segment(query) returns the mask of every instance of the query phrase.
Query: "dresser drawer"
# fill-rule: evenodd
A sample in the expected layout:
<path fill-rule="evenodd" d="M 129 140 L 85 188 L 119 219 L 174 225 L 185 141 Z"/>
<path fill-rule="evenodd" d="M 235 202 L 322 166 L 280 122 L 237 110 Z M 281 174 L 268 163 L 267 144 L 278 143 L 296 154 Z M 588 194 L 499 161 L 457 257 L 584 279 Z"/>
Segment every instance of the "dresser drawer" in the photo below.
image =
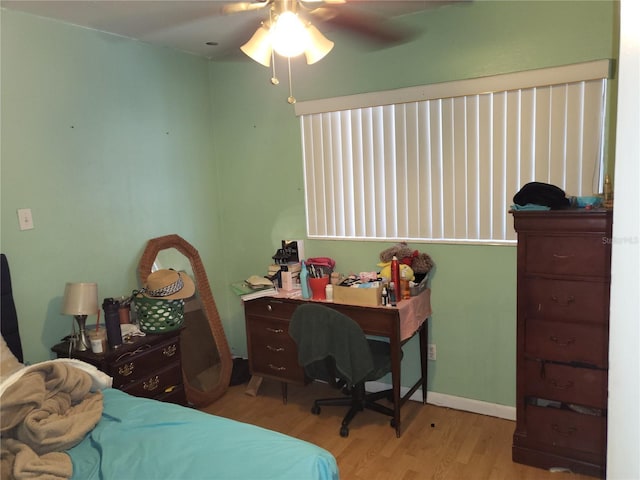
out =
<path fill-rule="evenodd" d="M 531 358 L 544 359 L 553 361 L 577 364 L 582 364 L 602 368 L 606 368 L 608 364 L 608 324 L 599 325 L 535 320 L 527 320 L 525 327 L 524 356 Z"/>
<path fill-rule="evenodd" d="M 568 449 L 580 452 L 600 454 L 605 451 L 606 439 L 606 417 L 582 414 L 566 410 L 527 405 L 525 415 L 527 435 L 530 440 L 546 445 L 551 449 Z"/>
<path fill-rule="evenodd" d="M 609 284 L 604 282 L 590 281 L 571 281 L 536 278 L 530 278 L 524 281 L 521 290 L 521 296 L 524 300 L 524 312 L 527 319 L 555 319 L 588 323 L 597 323 L 604 324 L 608 323 Z"/>
<path fill-rule="evenodd" d="M 114 388 L 120 388 L 129 383 L 134 382 L 144 377 L 150 372 L 155 370 L 159 367 L 168 365 L 171 363 L 180 363 L 180 336 L 175 336 L 167 341 L 156 345 L 143 345 L 139 349 L 124 353 L 118 357 L 110 368 Z"/>
<path fill-rule="evenodd" d="M 533 397 L 602 409 L 606 409 L 607 401 L 607 374 L 606 370 L 573 367 L 565 365 L 554 364 L 542 361 L 527 360 L 525 364 L 525 396 Z"/>
<path fill-rule="evenodd" d="M 525 274 L 543 274 L 583 276 L 608 277 L 610 269 L 609 259 L 610 255 L 610 244 L 604 240 L 602 235 L 563 236 L 559 235 L 543 235 L 529 234 L 526 239 L 525 266 Z"/>
<path fill-rule="evenodd" d="M 172 392 L 177 388 L 182 388 L 182 373 L 180 364 L 174 364 L 167 368 L 150 373 L 145 377 L 137 381 L 126 385 L 122 390 L 132 395 L 141 397 L 154 398 Z"/>
<path fill-rule="evenodd" d="M 298 305 L 293 303 L 286 302 L 279 300 L 265 297 L 249 301 L 244 303 L 245 315 L 247 316 L 254 315 L 267 316 L 271 318 L 277 318 L 288 321 L 290 319 Z"/>

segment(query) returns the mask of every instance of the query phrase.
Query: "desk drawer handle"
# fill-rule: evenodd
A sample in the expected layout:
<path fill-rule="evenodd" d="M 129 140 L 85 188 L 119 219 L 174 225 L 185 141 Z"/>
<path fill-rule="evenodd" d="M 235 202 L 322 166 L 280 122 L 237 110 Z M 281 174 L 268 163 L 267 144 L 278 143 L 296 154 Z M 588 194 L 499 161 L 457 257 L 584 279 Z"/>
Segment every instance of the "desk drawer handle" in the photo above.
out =
<path fill-rule="evenodd" d="M 151 378 L 147 381 L 143 381 L 143 389 L 148 391 L 152 391 L 158 388 L 159 384 L 159 378 L 156 374 L 156 376 Z"/>
<path fill-rule="evenodd" d="M 172 345 L 165 347 L 162 352 L 165 357 L 171 357 L 175 355 L 177 350 L 177 346 L 176 344 L 172 344 Z"/>
<path fill-rule="evenodd" d="M 269 303 L 269 305 L 267 305 L 267 309 L 270 313 L 273 309 L 272 307 Z"/>
<path fill-rule="evenodd" d="M 555 254 L 554 252 L 553 256 L 554 258 L 561 259 L 567 259 L 571 257 L 573 257 L 573 255 L 567 255 Z"/>
<path fill-rule="evenodd" d="M 265 327 L 267 328 L 265 329 L 271 333 L 274 333 L 279 334 L 284 333 L 284 330 L 279 328 L 277 329 L 269 327 Z"/>
<path fill-rule="evenodd" d="M 130 363 L 121 365 L 118 369 L 118 373 L 121 375 L 126 377 L 131 375 L 134 371 L 134 363 L 132 362 Z"/>
<path fill-rule="evenodd" d="M 566 430 L 562 430 L 560 426 L 557 424 L 552 424 L 552 430 L 553 430 L 561 435 L 565 436 L 567 437 L 572 435 L 577 431 L 577 427 L 570 427 Z"/>
<path fill-rule="evenodd" d="M 270 345 L 267 345 L 266 348 L 271 351 L 274 352 L 281 352 L 285 351 L 285 348 L 283 347 L 274 347 Z"/>
<path fill-rule="evenodd" d="M 558 297 L 554 295 L 555 296 L 551 296 L 552 301 L 562 306 L 568 306 L 572 303 L 576 301 L 574 296 L 569 296 L 565 302 L 561 301 Z"/>
<path fill-rule="evenodd" d="M 548 380 L 549 385 L 557 389 L 565 390 L 573 387 L 574 386 L 574 382 L 572 381 L 568 381 L 564 383 L 560 383 L 559 381 L 555 379 L 550 379 L 552 380 Z"/>
<path fill-rule="evenodd" d="M 561 342 L 559 338 L 555 336 L 550 336 L 549 338 L 551 342 L 555 343 L 557 346 L 562 347 L 567 347 L 575 343 L 575 337 L 569 338 L 565 343 Z"/>
<path fill-rule="evenodd" d="M 278 366 L 272 365 L 274 364 L 269 364 L 269 368 L 276 371 L 282 371 L 286 370 L 286 367 Z"/>

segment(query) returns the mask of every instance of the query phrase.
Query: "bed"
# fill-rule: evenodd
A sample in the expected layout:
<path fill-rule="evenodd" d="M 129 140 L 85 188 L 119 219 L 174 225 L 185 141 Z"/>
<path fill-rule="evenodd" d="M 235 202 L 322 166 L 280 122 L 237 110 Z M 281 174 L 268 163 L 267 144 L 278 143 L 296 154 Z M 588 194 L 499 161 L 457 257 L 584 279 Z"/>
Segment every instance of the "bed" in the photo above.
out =
<path fill-rule="evenodd" d="M 91 365 L 72 359 L 58 359 L 25 366 L 16 359 L 2 337 L 0 357 L 0 400 L 2 447 L 1 466 L 2 478 L 145 479 L 233 479 L 332 480 L 340 478 L 335 458 L 327 451 L 313 444 L 269 430 L 176 405 L 132 396 L 111 387 L 111 378 Z"/>

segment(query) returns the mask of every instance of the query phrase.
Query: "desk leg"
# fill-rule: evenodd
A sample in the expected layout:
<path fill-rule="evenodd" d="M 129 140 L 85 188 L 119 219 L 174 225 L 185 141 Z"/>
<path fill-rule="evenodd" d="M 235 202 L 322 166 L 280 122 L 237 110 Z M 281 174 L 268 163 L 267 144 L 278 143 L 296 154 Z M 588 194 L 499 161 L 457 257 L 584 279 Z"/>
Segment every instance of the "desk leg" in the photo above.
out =
<path fill-rule="evenodd" d="M 422 392 L 423 404 L 427 404 L 428 372 L 428 357 L 427 353 L 428 351 L 428 318 L 421 326 L 419 334 L 420 349 L 421 365 L 421 370 Z"/>
<path fill-rule="evenodd" d="M 394 416 L 392 422 L 392 426 L 394 426 L 396 431 L 396 435 L 398 439 L 401 435 L 401 421 L 400 410 L 402 401 L 400 392 L 401 384 L 401 348 L 399 338 L 391 338 L 390 341 L 391 366 L 392 384 L 394 411 Z"/>

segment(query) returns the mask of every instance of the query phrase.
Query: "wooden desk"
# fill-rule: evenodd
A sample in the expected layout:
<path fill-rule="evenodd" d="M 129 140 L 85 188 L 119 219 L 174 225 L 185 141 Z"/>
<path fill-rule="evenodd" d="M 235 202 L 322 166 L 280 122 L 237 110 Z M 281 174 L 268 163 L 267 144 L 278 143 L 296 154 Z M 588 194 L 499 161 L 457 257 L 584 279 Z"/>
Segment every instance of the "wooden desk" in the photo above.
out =
<path fill-rule="evenodd" d="M 427 389 L 427 352 L 428 336 L 427 319 L 431 315 L 430 290 L 428 289 L 415 297 L 399 302 L 397 307 L 367 307 L 326 302 L 320 302 L 348 316 L 357 322 L 366 334 L 389 338 L 392 368 L 391 372 L 394 407 L 394 423 L 397 436 L 401 436 L 401 407 L 418 388 L 422 387 L 423 403 L 426 403 Z M 283 402 L 287 401 L 287 383 L 305 384 L 307 380 L 303 369 L 298 363 L 296 345 L 288 334 L 288 323 L 297 306 L 310 301 L 297 298 L 264 297 L 244 302 L 245 311 L 249 364 L 252 375 L 273 379 L 282 382 Z M 414 383 L 404 396 L 401 396 L 401 372 L 402 346 L 416 334 L 419 334 L 421 370 L 420 378 Z"/>

